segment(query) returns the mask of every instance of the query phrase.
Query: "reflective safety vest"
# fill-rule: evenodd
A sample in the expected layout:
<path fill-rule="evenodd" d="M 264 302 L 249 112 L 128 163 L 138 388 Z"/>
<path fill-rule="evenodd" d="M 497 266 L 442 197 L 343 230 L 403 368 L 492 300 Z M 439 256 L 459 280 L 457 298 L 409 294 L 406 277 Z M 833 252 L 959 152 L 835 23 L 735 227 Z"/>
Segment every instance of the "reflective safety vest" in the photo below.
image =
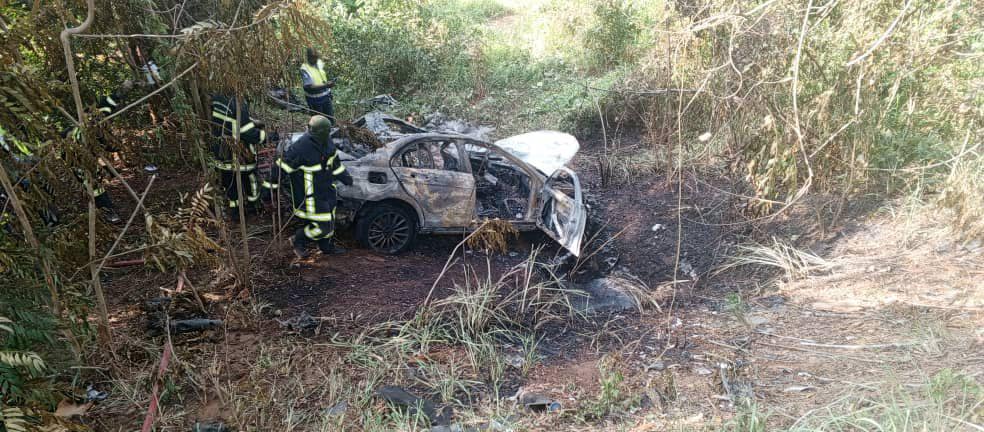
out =
<path fill-rule="evenodd" d="M 111 114 L 119 109 L 119 103 L 114 99 L 112 95 L 107 95 L 99 100 L 97 104 L 97 109 L 105 115 Z"/>
<path fill-rule="evenodd" d="M 336 179 L 352 179 L 339 159 L 334 145 L 330 143 L 326 146 L 321 144 L 310 134 L 306 134 L 286 148 L 271 170 L 270 179 L 263 184 L 267 187 L 275 189 L 282 179 L 287 181 L 295 216 L 309 221 L 332 221 L 337 199 L 334 183 Z"/>
<path fill-rule="evenodd" d="M 244 103 L 239 109 L 238 120 L 236 116 L 236 102 L 224 96 L 217 96 L 212 97 L 212 110 L 211 114 L 212 134 L 218 141 L 213 145 L 214 167 L 221 170 L 232 171 L 236 169 L 236 165 L 233 160 L 233 153 L 226 141 L 230 138 L 234 138 L 238 132 L 240 141 L 245 146 L 245 157 L 239 159 L 239 171 L 251 171 L 255 169 L 256 146 L 265 142 L 267 138 L 266 132 L 256 127 L 255 122 L 249 116 L 248 105 Z"/>
<path fill-rule="evenodd" d="M 320 60 L 318 60 L 317 65 L 311 65 L 306 62 L 302 63 L 301 70 L 310 77 L 314 86 L 325 86 L 328 82 L 327 74 L 324 70 L 324 63 Z M 306 95 L 311 98 L 322 97 L 330 94 L 330 89 L 327 88 L 314 93 L 310 93 L 306 91 Z"/>

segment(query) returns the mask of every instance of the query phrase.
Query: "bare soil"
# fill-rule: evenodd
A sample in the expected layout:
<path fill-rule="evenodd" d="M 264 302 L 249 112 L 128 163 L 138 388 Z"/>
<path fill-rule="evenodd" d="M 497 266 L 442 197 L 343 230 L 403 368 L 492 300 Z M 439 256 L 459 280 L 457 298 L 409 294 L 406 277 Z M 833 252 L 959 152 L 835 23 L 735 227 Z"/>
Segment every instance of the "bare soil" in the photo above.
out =
<path fill-rule="evenodd" d="M 736 397 L 746 392 L 771 412 L 771 426 L 788 426 L 807 413 L 855 392 L 877 393 L 892 383 L 913 383 L 946 367 L 980 378 L 984 372 L 984 293 L 981 249 L 966 249 L 929 220 L 916 220 L 903 232 L 893 217 L 875 214 L 831 239 L 832 227 L 777 222 L 775 226 L 755 229 L 737 218 L 726 179 L 688 174 L 681 185 L 663 175 L 643 174 L 629 184 L 602 186 L 590 145 L 574 163 L 613 244 L 616 272 L 632 274 L 661 296 L 659 310 L 610 316 L 583 328 L 564 328 L 544 336 L 542 360 L 524 377 L 515 376 L 515 385 L 561 400 L 565 414 L 534 416 L 527 423 L 534 430 L 609 430 L 615 422 L 637 432 L 675 427 L 718 429 L 737 414 Z M 339 335 L 353 335 L 374 323 L 410 317 L 429 294 L 461 237 L 423 236 L 414 251 L 398 256 L 381 256 L 360 248 L 348 235 L 340 238 L 348 254 L 312 259 L 292 269 L 290 246 L 270 239 L 268 221 L 254 219 L 252 307 L 218 273 L 194 269 L 187 276 L 205 300 L 209 316 L 226 319 L 226 329 L 211 334 L 177 337 L 171 384 L 200 377 L 201 367 L 221 370 L 222 383 L 198 383 L 198 387 L 174 387 L 165 392 L 163 424 L 185 427 L 197 419 L 231 419 L 236 401 L 219 389 L 254 388 L 261 394 L 268 378 L 254 375 L 255 365 L 298 343 L 307 346 L 306 356 L 289 364 L 312 390 L 325 383 L 324 366 L 338 359 L 342 352 L 326 343 Z M 120 345 L 111 371 L 91 375 L 100 386 L 117 385 L 112 402 L 94 408 L 85 421 L 99 430 L 124 430 L 142 420 L 162 340 L 146 337 L 140 303 L 176 285 L 173 277 L 137 267 L 110 271 L 104 280 Z M 770 233 L 782 233 L 823 254 L 831 267 L 794 280 L 773 271 L 740 269 L 714 274 L 738 243 L 751 238 L 766 242 Z M 635 407 L 617 418 L 586 421 L 574 414 L 597 399 L 600 389 L 599 360 L 610 358 L 625 378 L 622 391 Z M 523 261 L 543 236 L 523 236 L 504 255 L 464 254 L 464 263 L 495 276 Z M 160 174 L 150 199 L 156 210 L 177 208 L 176 195 L 192 184 L 183 173 Z M 278 322 L 305 312 L 323 321 L 317 335 L 302 338 L 288 335 Z M 297 409 L 319 409 L 335 403 L 313 390 L 303 395 L 266 395 L 285 398 L 296 397 Z M 466 277 L 459 257 L 432 293 L 437 299 Z M 131 184 L 140 191 L 148 178 L 130 173 Z M 130 209 L 122 190 L 113 188 L 125 215 Z"/>

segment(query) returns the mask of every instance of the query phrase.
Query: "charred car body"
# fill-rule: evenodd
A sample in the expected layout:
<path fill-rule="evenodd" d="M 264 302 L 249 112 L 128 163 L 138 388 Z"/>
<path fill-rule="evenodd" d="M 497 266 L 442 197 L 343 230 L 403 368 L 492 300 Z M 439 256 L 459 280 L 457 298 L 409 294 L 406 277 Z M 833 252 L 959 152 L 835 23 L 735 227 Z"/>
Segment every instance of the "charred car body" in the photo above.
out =
<path fill-rule="evenodd" d="M 564 166 L 576 153 L 579 146 L 575 137 L 560 132 L 542 131 L 523 134 L 492 143 L 456 133 L 429 131 L 385 114 L 373 112 L 333 132 L 332 137 L 338 148 L 340 157 L 354 181 L 352 186 L 338 185 L 340 219 L 353 221 L 357 239 L 365 246 L 383 253 L 394 254 L 410 249 L 419 234 L 444 234 L 468 232 L 481 225 L 483 220 L 496 218 L 508 221 L 519 231 L 542 230 L 573 254 L 579 255 L 587 216 L 577 175 Z M 301 134 L 295 134 L 282 147 L 299 138 Z M 372 136 L 357 136 L 359 131 L 364 135 L 368 129 Z"/>

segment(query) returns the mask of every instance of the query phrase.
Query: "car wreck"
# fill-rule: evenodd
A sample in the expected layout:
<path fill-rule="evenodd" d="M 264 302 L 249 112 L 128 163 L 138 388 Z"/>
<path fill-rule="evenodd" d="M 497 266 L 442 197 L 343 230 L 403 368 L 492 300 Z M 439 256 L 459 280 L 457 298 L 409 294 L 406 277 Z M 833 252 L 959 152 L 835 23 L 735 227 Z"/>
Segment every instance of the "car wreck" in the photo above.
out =
<path fill-rule="evenodd" d="M 394 254 L 409 250 L 419 234 L 458 234 L 473 231 L 489 218 L 509 221 L 518 231 L 541 230 L 574 255 L 579 256 L 588 215 L 577 174 L 565 167 L 578 151 L 579 145 L 575 137 L 556 131 L 539 131 L 522 134 L 491 143 L 458 133 L 426 130 L 397 118 L 373 111 L 349 124 L 344 123 L 331 134 L 341 159 L 354 180 L 353 186 L 338 185 L 339 205 L 339 220 L 353 223 L 357 240 L 366 247 L 382 253 Z M 277 152 L 303 135 L 295 133 Z"/>

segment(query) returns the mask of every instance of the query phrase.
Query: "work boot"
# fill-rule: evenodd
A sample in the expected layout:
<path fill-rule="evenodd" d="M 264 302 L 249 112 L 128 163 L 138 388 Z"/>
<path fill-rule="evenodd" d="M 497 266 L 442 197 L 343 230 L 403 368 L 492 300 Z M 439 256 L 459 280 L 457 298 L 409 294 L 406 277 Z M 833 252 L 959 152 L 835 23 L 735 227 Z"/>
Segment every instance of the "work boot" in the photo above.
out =
<path fill-rule="evenodd" d="M 309 256 L 306 246 L 306 242 L 302 239 L 301 240 L 296 233 L 292 238 L 292 248 L 295 255 L 299 260 L 307 259 Z"/>
<path fill-rule="evenodd" d="M 108 223 L 115 225 L 121 223 L 121 218 L 118 214 L 113 208 L 109 207 L 105 207 L 100 209 L 102 214 L 102 218 Z"/>
<path fill-rule="evenodd" d="M 336 255 L 348 253 L 348 249 L 335 245 L 325 248 L 319 248 L 321 253 L 324 255 Z"/>

